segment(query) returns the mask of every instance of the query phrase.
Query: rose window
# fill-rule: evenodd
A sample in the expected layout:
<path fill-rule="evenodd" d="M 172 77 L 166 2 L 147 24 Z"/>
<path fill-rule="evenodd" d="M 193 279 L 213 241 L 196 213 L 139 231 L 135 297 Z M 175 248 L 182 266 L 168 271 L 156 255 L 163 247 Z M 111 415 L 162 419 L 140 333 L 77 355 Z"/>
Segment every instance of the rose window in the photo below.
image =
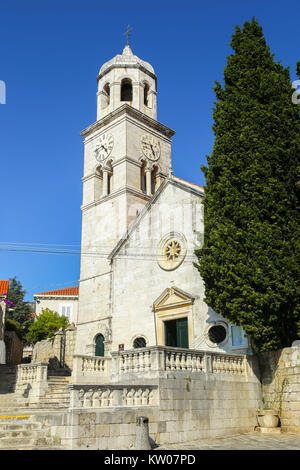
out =
<path fill-rule="evenodd" d="M 177 240 L 173 240 L 168 243 L 167 244 L 165 248 L 165 256 L 169 259 L 167 260 L 173 261 L 177 260 L 182 250 L 181 251 L 181 246 L 179 242 Z"/>
<path fill-rule="evenodd" d="M 161 241 L 158 248 L 158 256 L 157 260 L 160 267 L 165 270 L 171 270 L 175 269 L 180 266 L 184 259 L 186 254 L 186 240 L 182 234 L 172 232 L 164 237 Z"/>

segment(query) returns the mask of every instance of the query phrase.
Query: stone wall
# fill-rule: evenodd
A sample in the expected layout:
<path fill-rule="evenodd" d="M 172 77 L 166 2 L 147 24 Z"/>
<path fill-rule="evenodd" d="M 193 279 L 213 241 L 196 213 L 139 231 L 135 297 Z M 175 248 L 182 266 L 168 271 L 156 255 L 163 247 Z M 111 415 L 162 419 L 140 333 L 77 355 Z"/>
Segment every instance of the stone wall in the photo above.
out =
<path fill-rule="evenodd" d="M 169 443 L 174 444 L 204 438 L 225 436 L 251 432 L 257 426 L 256 411 L 260 404 L 261 398 L 261 388 L 260 383 L 255 373 L 250 373 L 244 376 L 235 374 L 215 373 L 176 372 L 164 373 L 163 377 L 155 379 L 144 379 L 143 385 L 139 379 L 140 388 L 151 387 L 157 387 L 157 394 L 154 404 L 151 400 L 148 406 L 141 406 L 139 401 L 143 394 L 136 393 L 137 399 L 129 404 L 126 398 L 126 393 L 122 393 L 122 399 L 118 405 L 114 405 L 116 398 L 111 392 L 122 385 L 103 386 L 93 389 L 89 386 L 73 386 L 73 391 L 78 388 L 79 400 L 73 402 L 68 413 L 68 422 L 63 440 L 63 444 L 68 448 L 77 449 L 134 449 L 136 436 L 136 417 L 141 416 L 149 417 L 149 431 L 152 442 L 161 445 Z M 127 393 L 133 387 L 139 388 L 130 381 L 122 386 Z M 106 393 L 104 407 L 100 397 L 103 389 Z M 113 400 L 107 399 L 113 395 Z"/>
<path fill-rule="evenodd" d="M 50 371 L 62 367 L 72 370 L 73 366 L 73 358 L 76 335 L 76 327 L 70 326 L 64 331 L 58 331 L 53 338 L 47 339 L 36 343 L 34 347 L 32 361 L 33 363 L 48 362 Z"/>
<path fill-rule="evenodd" d="M 259 355 L 259 361 L 261 374 L 262 390 L 262 395 L 263 405 L 266 407 L 274 408 L 279 410 L 282 431 L 296 433 L 300 433 L 300 347 L 296 346 L 266 353 Z"/>
<path fill-rule="evenodd" d="M 6 331 L 4 337 L 5 344 L 6 348 L 6 364 L 11 365 L 16 365 L 21 364 L 22 360 L 23 350 L 23 344 L 14 331 Z"/>

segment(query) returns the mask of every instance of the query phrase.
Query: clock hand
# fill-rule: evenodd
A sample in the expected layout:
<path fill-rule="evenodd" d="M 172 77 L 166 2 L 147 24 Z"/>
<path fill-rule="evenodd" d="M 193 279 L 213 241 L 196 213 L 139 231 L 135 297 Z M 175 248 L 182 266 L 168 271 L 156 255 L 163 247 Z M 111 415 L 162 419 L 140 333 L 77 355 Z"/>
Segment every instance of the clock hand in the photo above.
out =
<path fill-rule="evenodd" d="M 153 155 L 155 155 L 155 150 L 154 152 L 153 147 L 150 143 L 150 145 Z"/>

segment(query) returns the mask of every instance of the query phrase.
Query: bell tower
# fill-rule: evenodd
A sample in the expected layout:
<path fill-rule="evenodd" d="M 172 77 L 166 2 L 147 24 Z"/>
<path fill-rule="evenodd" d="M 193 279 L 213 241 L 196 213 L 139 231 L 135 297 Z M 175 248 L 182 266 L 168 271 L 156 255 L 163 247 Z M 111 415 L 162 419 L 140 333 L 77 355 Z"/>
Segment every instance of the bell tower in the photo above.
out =
<path fill-rule="evenodd" d="M 97 121 L 126 103 L 150 117 L 157 120 L 157 96 L 156 87 L 157 79 L 152 66 L 134 55 L 128 43 L 124 49 L 122 54 L 116 56 L 101 67 L 97 79 L 98 83 L 97 102 Z"/>
<path fill-rule="evenodd" d="M 171 137 L 176 133 L 157 121 L 157 80 L 153 67 L 133 54 L 128 43 L 122 53 L 117 55 L 102 66 L 97 77 L 97 121 L 81 132 L 84 139 L 84 161 L 82 213 L 82 249 L 80 275 L 78 335 L 76 350 L 78 354 L 94 354 L 95 345 L 92 336 L 94 332 L 104 336 L 105 351 L 109 351 L 109 320 L 113 312 L 111 297 L 112 269 L 108 256 L 126 232 L 130 224 L 153 195 L 165 179 L 169 177 L 172 171 L 171 154 Z M 98 322 L 105 322 L 105 327 L 98 328 Z"/>

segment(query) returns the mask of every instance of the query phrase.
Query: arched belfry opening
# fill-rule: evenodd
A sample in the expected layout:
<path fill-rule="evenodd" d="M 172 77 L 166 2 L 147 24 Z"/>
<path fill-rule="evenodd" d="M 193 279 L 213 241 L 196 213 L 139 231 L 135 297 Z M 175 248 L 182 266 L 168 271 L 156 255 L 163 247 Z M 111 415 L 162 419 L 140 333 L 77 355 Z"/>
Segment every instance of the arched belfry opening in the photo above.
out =
<path fill-rule="evenodd" d="M 103 193 L 103 175 L 102 166 L 100 165 L 96 168 L 94 178 L 94 200 L 96 200 L 100 199 Z"/>
<path fill-rule="evenodd" d="M 150 105 L 150 101 L 149 96 L 150 88 L 148 84 L 146 83 L 145 82 L 144 89 L 144 105 L 147 107 L 151 106 Z"/>
<path fill-rule="evenodd" d="M 132 102 L 133 98 L 132 82 L 130 79 L 126 78 L 122 80 L 121 85 L 121 94 L 120 101 L 125 102 Z"/>
<path fill-rule="evenodd" d="M 157 189 L 158 185 L 158 179 L 159 169 L 157 165 L 153 165 L 153 167 L 151 173 L 151 194 L 154 194 Z"/>
<path fill-rule="evenodd" d="M 142 160 L 141 170 L 140 177 L 140 181 L 141 189 L 144 194 L 147 194 L 146 187 L 147 189 L 146 178 L 146 161 L 144 160 Z"/>
<path fill-rule="evenodd" d="M 106 83 L 103 89 L 104 95 L 104 107 L 105 107 L 109 106 L 110 102 L 110 86 L 108 82 L 107 85 Z"/>
<path fill-rule="evenodd" d="M 112 160 L 109 160 L 106 166 L 108 171 L 107 186 L 107 194 L 111 194 L 111 193 L 113 189 L 113 173 Z"/>

